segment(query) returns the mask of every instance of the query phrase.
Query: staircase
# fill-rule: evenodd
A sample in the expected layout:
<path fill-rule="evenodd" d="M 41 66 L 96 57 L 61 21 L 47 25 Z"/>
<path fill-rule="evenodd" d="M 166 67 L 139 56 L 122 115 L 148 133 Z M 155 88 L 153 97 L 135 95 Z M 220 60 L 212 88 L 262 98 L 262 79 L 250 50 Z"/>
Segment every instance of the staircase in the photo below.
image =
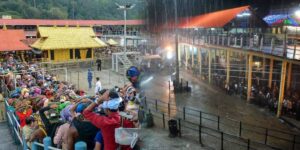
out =
<path fill-rule="evenodd" d="M 119 72 L 120 74 L 124 74 L 127 69 L 133 65 L 133 64 L 129 59 L 127 56 L 128 55 L 119 55 L 118 59 L 122 62 L 123 65 L 124 66 L 119 68 Z"/>

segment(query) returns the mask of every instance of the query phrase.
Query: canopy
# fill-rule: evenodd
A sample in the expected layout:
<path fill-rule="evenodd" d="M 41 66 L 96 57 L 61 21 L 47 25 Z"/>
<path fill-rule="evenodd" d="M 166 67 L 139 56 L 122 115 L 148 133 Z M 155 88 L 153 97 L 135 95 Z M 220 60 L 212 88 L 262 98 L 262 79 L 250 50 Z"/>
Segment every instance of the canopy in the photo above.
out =
<path fill-rule="evenodd" d="M 107 44 L 112 45 L 110 46 L 114 46 L 119 45 L 118 42 L 114 41 L 116 40 L 110 39 L 108 41 L 107 39 Z"/>
<path fill-rule="evenodd" d="M 22 42 L 22 40 L 26 40 L 25 35 L 23 30 L 0 30 L 0 51 L 18 51 L 27 50 L 31 50 L 31 48 L 26 45 L 26 44 Z"/>
<path fill-rule="evenodd" d="M 270 15 L 266 16 L 263 20 L 270 26 L 277 26 L 284 25 L 295 26 L 299 26 L 300 24 L 300 18 L 297 18 L 297 17 L 293 15 L 282 14 L 278 14 L 276 15 Z"/>
<path fill-rule="evenodd" d="M 97 38 L 92 28 L 90 27 L 38 27 L 38 36 L 40 37 L 35 43 L 30 46 L 41 50 L 65 49 L 88 48 L 99 48 L 107 46 L 104 42 Z"/>
<path fill-rule="evenodd" d="M 219 28 L 224 26 L 234 19 L 239 14 L 249 9 L 249 6 L 242 6 L 244 7 L 240 7 L 229 9 L 223 10 L 205 14 L 190 18 L 186 18 L 179 26 L 179 27 L 184 28 L 196 28 L 194 27 L 203 28 Z"/>

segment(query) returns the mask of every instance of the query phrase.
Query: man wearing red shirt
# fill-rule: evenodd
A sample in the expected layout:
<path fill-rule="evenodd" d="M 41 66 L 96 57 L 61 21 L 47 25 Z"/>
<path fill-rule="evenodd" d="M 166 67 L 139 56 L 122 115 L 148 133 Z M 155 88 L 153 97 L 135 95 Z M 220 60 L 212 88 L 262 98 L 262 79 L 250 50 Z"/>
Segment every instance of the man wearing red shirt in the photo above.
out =
<path fill-rule="evenodd" d="M 96 102 L 97 103 L 91 103 L 83 112 L 84 117 L 88 120 L 90 120 L 92 124 L 101 129 L 104 141 L 104 149 L 107 150 L 115 150 L 119 147 L 118 146 L 115 142 L 115 128 L 121 127 L 120 126 L 121 119 L 118 112 L 118 108 L 119 104 L 118 100 L 115 99 L 109 100 L 109 91 L 106 91 L 101 97 L 100 96 Z M 107 101 L 107 108 L 108 108 L 106 112 L 108 116 L 101 116 L 93 112 L 94 108 L 104 101 Z"/>

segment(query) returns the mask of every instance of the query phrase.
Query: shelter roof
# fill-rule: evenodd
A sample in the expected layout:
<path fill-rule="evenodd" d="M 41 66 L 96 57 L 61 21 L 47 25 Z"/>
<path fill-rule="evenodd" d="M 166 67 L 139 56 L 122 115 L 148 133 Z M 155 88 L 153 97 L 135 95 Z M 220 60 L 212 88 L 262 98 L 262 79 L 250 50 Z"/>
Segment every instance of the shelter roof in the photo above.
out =
<path fill-rule="evenodd" d="M 0 30 L 0 51 L 16 51 L 27 50 L 31 50 L 31 48 L 26 45 L 26 44 L 22 42 L 22 40 L 26 40 L 25 35 L 23 30 Z"/>
<path fill-rule="evenodd" d="M 39 39 L 33 44 L 30 46 L 41 50 L 60 49 L 66 49 L 85 48 L 98 48 L 107 46 L 104 42 L 97 38 L 92 28 L 90 27 L 38 27 L 38 35 Z"/>
<path fill-rule="evenodd" d="M 218 28 L 223 27 L 235 18 L 236 18 L 238 14 L 249 9 L 249 6 L 242 6 L 244 7 L 240 7 L 229 9 L 223 10 L 210 13 L 204 14 L 190 18 L 187 18 L 181 21 L 181 23 L 179 26 L 179 27 L 184 28 L 196 28 L 194 27 L 203 28 Z"/>

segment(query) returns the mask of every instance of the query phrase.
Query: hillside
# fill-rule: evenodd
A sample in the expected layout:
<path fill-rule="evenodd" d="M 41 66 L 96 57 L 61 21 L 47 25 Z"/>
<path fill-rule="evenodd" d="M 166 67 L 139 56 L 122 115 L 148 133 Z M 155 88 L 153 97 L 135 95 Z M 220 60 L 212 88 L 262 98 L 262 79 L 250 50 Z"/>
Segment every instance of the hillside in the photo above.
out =
<path fill-rule="evenodd" d="M 124 4 L 124 0 L 0 0 L 0 17 L 3 15 L 10 15 L 14 18 L 26 18 L 49 19 L 123 19 L 123 11 L 117 9 L 116 2 L 120 4 Z M 136 4 L 136 7 L 128 12 L 128 19 L 142 19 L 144 15 L 143 11 L 145 3 L 143 2 L 146 0 L 126 0 L 127 3 L 132 3 Z"/>

